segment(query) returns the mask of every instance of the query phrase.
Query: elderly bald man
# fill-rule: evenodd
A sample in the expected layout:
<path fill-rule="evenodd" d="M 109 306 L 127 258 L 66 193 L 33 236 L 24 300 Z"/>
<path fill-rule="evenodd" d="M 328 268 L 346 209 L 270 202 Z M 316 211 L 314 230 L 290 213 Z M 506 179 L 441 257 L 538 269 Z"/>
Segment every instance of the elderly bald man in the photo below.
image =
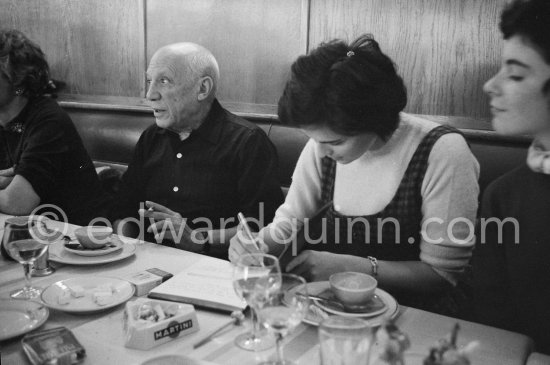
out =
<path fill-rule="evenodd" d="M 202 46 L 191 43 L 177 43 L 160 48 L 153 56 L 147 70 L 148 91 L 146 97 L 154 112 L 156 123 L 144 131 L 137 143 L 132 161 L 122 178 L 123 183 L 117 211 L 118 217 L 132 217 L 141 221 L 140 227 L 146 239 L 188 250 L 226 258 L 229 240 L 236 232 L 238 211 L 261 222 L 270 222 L 275 210 L 284 200 L 276 177 L 277 159 L 275 148 L 262 130 L 254 124 L 236 116 L 224 109 L 215 97 L 219 78 L 219 67 L 213 55 Z M 124 219 L 121 230 L 124 234 L 135 235 L 127 224 L 134 219 Z"/>

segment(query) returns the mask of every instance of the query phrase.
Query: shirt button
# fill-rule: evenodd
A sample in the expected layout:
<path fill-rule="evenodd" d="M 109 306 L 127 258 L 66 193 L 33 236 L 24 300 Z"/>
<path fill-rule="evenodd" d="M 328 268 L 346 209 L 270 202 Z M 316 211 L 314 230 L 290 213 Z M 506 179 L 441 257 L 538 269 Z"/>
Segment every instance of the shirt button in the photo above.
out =
<path fill-rule="evenodd" d="M 183 158 L 182 157 L 182 153 L 177 153 L 176 157 L 179 159 Z"/>
<path fill-rule="evenodd" d="M 180 191 L 179 190 L 179 189 L 176 185 L 174 188 L 173 186 L 173 191 L 176 192 Z"/>

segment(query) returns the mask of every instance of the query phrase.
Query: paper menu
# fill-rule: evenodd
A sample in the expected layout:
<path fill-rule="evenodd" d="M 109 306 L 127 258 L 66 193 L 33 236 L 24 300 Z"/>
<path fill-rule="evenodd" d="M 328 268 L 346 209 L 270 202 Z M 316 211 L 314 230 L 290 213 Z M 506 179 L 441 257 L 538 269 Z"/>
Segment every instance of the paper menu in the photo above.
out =
<path fill-rule="evenodd" d="M 243 310 L 246 306 L 246 302 L 238 297 L 233 288 L 233 267 L 231 263 L 227 261 L 205 256 L 203 256 L 196 262 L 160 285 L 152 289 L 149 295 L 152 298 L 164 299 L 181 302 L 228 311 Z"/>

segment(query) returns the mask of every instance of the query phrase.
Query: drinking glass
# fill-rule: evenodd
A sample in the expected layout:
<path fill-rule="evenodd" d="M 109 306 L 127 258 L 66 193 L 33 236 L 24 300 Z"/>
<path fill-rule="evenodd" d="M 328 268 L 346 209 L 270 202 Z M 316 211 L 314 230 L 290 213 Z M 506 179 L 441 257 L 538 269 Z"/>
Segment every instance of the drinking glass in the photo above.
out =
<path fill-rule="evenodd" d="M 368 322 L 359 318 L 355 318 L 336 316 L 332 316 L 323 320 L 320 325 L 318 333 L 320 345 L 321 365 L 342 365 L 369 364 L 370 349 L 373 341 L 373 333 L 372 328 Z"/>
<path fill-rule="evenodd" d="M 33 222 L 29 220 L 29 223 L 21 225 L 13 224 L 6 224 L 3 237 L 3 244 L 8 254 L 14 259 L 23 265 L 25 276 L 25 285 L 22 289 L 18 289 L 10 293 L 11 297 L 17 299 L 34 299 L 40 296 L 41 289 L 32 286 L 31 279 L 31 267 L 35 260 L 44 254 L 48 246 L 46 240 L 38 239 L 33 233 Z"/>
<path fill-rule="evenodd" d="M 299 276 L 292 274 L 282 274 L 282 282 L 279 290 L 272 293 L 266 302 L 259 311 L 258 315 L 260 323 L 269 331 L 275 334 L 276 338 L 277 353 L 275 361 L 269 361 L 261 364 L 284 365 L 290 365 L 294 362 L 284 359 L 283 350 L 281 343 L 284 337 L 298 326 L 304 318 L 308 310 L 309 304 L 309 298 L 307 294 L 307 287 L 305 279 Z"/>
<path fill-rule="evenodd" d="M 267 331 L 260 331 L 257 319 L 257 312 L 265 303 L 271 292 L 276 291 L 280 288 L 281 282 L 281 273 L 278 260 L 275 256 L 262 253 L 253 253 L 241 256 L 234 266 L 233 277 L 233 283 L 235 291 L 239 297 L 243 298 L 250 307 L 252 320 L 252 331 L 239 335 L 235 340 L 235 344 L 240 348 L 251 351 L 261 351 L 269 348 L 274 345 L 274 339 L 268 335 Z"/>

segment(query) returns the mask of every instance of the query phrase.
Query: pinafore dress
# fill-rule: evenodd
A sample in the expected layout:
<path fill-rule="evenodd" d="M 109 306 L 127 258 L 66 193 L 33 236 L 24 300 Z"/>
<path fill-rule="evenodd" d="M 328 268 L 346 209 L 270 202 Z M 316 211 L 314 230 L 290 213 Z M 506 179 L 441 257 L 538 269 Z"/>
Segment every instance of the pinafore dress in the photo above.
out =
<path fill-rule="evenodd" d="M 447 126 L 438 126 L 430 131 L 422 140 L 412 157 L 395 195 L 389 204 L 381 211 L 375 214 L 363 216 L 345 216 L 338 213 L 332 204 L 325 213 L 324 232 L 320 231 L 313 233 L 314 237 L 307 243 L 304 249 L 333 252 L 339 254 L 347 254 L 363 257 L 372 256 L 385 261 L 419 261 L 422 217 L 422 200 L 421 187 L 428 165 L 428 158 L 434 144 L 442 136 L 448 133 L 461 133 L 457 130 Z M 401 304 L 448 315 L 458 315 L 463 303 L 467 298 L 461 285 L 439 293 L 421 296 L 408 293 L 392 293 Z M 333 200 L 336 168 L 336 162 L 325 156 L 322 160 L 322 207 Z"/>

